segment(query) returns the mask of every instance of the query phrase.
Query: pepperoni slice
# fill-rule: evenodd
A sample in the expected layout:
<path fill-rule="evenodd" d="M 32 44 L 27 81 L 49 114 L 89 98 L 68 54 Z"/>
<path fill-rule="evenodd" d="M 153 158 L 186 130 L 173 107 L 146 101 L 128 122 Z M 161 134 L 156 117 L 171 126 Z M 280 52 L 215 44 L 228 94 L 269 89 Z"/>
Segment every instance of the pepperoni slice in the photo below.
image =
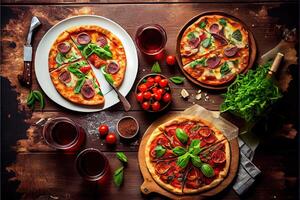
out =
<path fill-rule="evenodd" d="M 217 24 L 212 24 L 210 27 L 210 32 L 213 33 L 218 33 L 219 31 L 219 25 Z"/>
<path fill-rule="evenodd" d="M 197 170 L 193 167 L 192 167 L 190 171 L 188 173 L 186 178 L 188 179 L 186 180 L 193 181 L 197 179 L 199 175 L 199 171 Z"/>
<path fill-rule="evenodd" d="M 213 162 L 219 164 L 224 163 L 226 159 L 226 156 L 224 152 L 220 150 L 217 150 L 213 152 L 211 156 Z"/>
<path fill-rule="evenodd" d="M 119 70 L 120 68 L 118 63 L 114 61 L 111 61 L 106 67 L 106 72 L 110 74 L 116 74 Z"/>
<path fill-rule="evenodd" d="M 70 72 L 65 70 L 66 71 L 64 71 L 61 73 L 60 73 L 59 77 L 58 77 L 61 82 L 65 83 L 69 83 L 71 80 L 71 76 Z"/>
<path fill-rule="evenodd" d="M 157 163 L 155 167 L 156 172 L 161 175 L 167 173 L 168 171 L 171 167 L 172 166 L 168 164 L 170 163 L 164 161 L 161 161 L 157 162 Z"/>
<path fill-rule="evenodd" d="M 103 47 L 108 44 L 106 37 L 102 36 L 100 36 L 97 40 L 97 44 L 101 47 Z"/>
<path fill-rule="evenodd" d="M 86 44 L 90 43 L 91 39 L 89 35 L 90 34 L 88 34 L 84 32 L 82 33 L 81 33 L 77 36 L 77 40 L 78 44 L 82 45 L 86 45 Z"/>
<path fill-rule="evenodd" d="M 59 43 L 57 47 L 59 52 L 63 54 L 65 54 L 69 52 L 71 48 L 71 46 L 69 42 L 61 42 L 63 43 Z"/>
<path fill-rule="evenodd" d="M 215 40 L 219 41 L 221 45 L 227 45 L 228 43 L 226 39 L 222 36 L 218 34 L 214 33 L 211 33 L 211 34 L 214 38 Z"/>
<path fill-rule="evenodd" d="M 85 99 L 90 99 L 94 97 L 95 93 L 94 88 L 91 86 L 92 85 L 86 82 L 82 87 L 81 89 L 81 93 Z"/>
<path fill-rule="evenodd" d="M 214 143 L 217 139 L 214 134 L 209 134 L 211 135 L 203 139 L 204 142 L 210 144 Z"/>
<path fill-rule="evenodd" d="M 219 64 L 221 60 L 219 57 L 215 56 L 213 57 L 211 57 L 207 59 L 206 64 L 207 62 L 207 67 L 211 69 L 213 69 L 217 68 L 217 67 Z"/>
<path fill-rule="evenodd" d="M 193 48 L 197 48 L 199 46 L 200 42 L 201 41 L 199 37 L 195 37 L 190 39 L 189 40 L 189 45 Z"/>
<path fill-rule="evenodd" d="M 199 134 L 204 137 L 206 137 L 211 136 L 209 135 L 213 132 L 212 131 L 209 127 L 204 126 L 206 127 L 201 127 L 199 130 Z"/>
<path fill-rule="evenodd" d="M 238 51 L 238 47 L 234 46 L 232 47 L 228 47 L 224 49 L 224 53 L 227 57 L 231 57 L 235 56 Z"/>

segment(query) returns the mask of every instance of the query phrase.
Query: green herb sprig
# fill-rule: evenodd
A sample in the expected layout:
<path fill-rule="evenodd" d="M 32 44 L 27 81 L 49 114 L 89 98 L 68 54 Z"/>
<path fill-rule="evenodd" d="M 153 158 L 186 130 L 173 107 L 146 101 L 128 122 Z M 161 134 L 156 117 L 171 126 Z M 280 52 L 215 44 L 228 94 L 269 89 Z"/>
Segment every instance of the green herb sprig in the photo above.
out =
<path fill-rule="evenodd" d="M 185 78 L 180 76 L 175 76 L 173 77 L 168 78 L 174 83 L 177 84 L 182 84 L 184 82 Z"/>
<path fill-rule="evenodd" d="M 33 109 L 36 102 L 39 102 L 41 110 L 42 109 L 44 109 L 45 105 L 45 100 L 43 95 L 40 91 L 36 90 L 32 90 L 28 95 L 27 100 L 27 106 L 32 109 Z"/>
<path fill-rule="evenodd" d="M 123 166 L 121 167 L 116 170 L 115 171 L 113 175 L 113 179 L 116 186 L 120 187 L 122 185 L 124 177 L 124 168 Z"/>
<path fill-rule="evenodd" d="M 161 73 L 161 69 L 159 63 L 157 62 L 155 62 L 152 67 L 151 70 L 151 72 L 156 73 Z"/>

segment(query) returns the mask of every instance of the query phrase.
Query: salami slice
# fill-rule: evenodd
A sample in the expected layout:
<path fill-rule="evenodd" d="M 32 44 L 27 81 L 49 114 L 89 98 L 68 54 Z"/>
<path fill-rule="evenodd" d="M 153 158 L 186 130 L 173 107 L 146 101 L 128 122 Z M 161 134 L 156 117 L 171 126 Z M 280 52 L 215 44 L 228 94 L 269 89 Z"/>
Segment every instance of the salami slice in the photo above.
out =
<path fill-rule="evenodd" d="M 91 39 L 89 34 L 84 32 L 82 33 L 81 33 L 77 36 L 77 40 L 78 44 L 82 45 L 86 45 L 86 44 L 90 43 Z"/>
<path fill-rule="evenodd" d="M 100 36 L 97 40 L 97 44 L 101 47 L 103 47 L 108 44 L 106 37 L 102 36 Z"/>
<path fill-rule="evenodd" d="M 228 44 L 227 40 L 222 36 L 218 34 L 214 33 L 211 33 L 211 34 L 214 38 L 215 40 L 219 41 L 222 46 L 223 44 L 223 46 Z"/>
<path fill-rule="evenodd" d="M 65 70 L 66 71 L 61 72 L 58 78 L 59 78 L 60 81 L 66 84 L 67 82 L 68 84 L 71 80 L 71 75 L 69 71 Z"/>
<path fill-rule="evenodd" d="M 217 150 L 213 152 L 211 156 L 213 162 L 219 164 L 224 163 L 226 159 L 226 156 L 224 152 L 220 150 Z"/>
<path fill-rule="evenodd" d="M 239 49 L 237 48 L 239 47 L 234 46 L 232 47 L 228 47 L 224 49 L 224 53 L 227 57 L 231 57 L 235 56 Z"/>
<path fill-rule="evenodd" d="M 94 89 L 91 84 L 90 84 L 87 82 L 82 86 L 81 91 L 82 96 L 86 99 L 90 99 L 94 97 L 95 93 Z"/>
<path fill-rule="evenodd" d="M 118 63 L 114 61 L 112 61 L 108 63 L 106 67 L 106 72 L 110 74 L 116 74 L 120 69 L 120 67 Z"/>
<path fill-rule="evenodd" d="M 63 42 L 59 44 L 58 44 L 57 48 L 60 53 L 65 54 L 69 52 L 71 48 L 71 46 L 69 42 Z"/>
<path fill-rule="evenodd" d="M 213 56 L 215 57 L 211 57 L 207 59 L 206 63 L 208 68 L 213 69 L 217 68 L 221 60 L 218 56 Z"/>
<path fill-rule="evenodd" d="M 210 27 L 210 32 L 213 33 L 218 33 L 219 31 L 219 25 L 217 24 L 212 24 Z"/>

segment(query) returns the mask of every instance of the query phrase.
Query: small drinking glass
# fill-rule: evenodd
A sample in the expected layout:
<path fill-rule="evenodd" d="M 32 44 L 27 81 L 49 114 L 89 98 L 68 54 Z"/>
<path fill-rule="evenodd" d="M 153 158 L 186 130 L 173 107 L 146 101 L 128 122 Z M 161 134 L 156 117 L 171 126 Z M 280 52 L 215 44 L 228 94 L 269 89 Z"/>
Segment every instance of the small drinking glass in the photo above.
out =
<path fill-rule="evenodd" d="M 43 129 L 42 133 L 45 140 L 48 145 L 56 149 L 69 151 L 73 151 L 78 150 L 80 146 L 81 147 L 85 140 L 86 136 L 84 129 L 72 120 L 68 118 L 64 117 L 59 117 L 48 120 L 44 126 Z"/>
<path fill-rule="evenodd" d="M 109 171 L 109 165 L 108 160 L 106 157 L 100 150 L 92 148 L 88 148 L 80 152 L 77 157 L 75 162 L 76 168 L 78 172 L 85 180 L 90 181 L 94 181 L 101 182 L 101 180 L 105 178 Z"/>
<path fill-rule="evenodd" d="M 164 29 L 160 25 L 156 24 L 145 24 L 137 29 L 136 35 L 135 37 L 136 43 L 141 52 L 145 53 L 143 54 L 154 56 L 159 54 L 164 50 L 167 40 L 167 35 Z"/>

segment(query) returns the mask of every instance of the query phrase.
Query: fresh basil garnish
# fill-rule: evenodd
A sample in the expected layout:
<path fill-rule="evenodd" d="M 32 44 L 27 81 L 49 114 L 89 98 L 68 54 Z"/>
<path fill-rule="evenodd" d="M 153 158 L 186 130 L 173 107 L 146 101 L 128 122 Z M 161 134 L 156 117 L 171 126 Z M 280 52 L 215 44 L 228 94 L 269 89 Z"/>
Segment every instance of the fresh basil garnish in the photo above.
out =
<path fill-rule="evenodd" d="M 201 168 L 201 170 L 204 175 L 205 176 L 209 178 L 209 177 L 213 177 L 214 175 L 214 171 L 213 169 L 209 164 L 205 163 L 203 165 L 202 163 L 200 170 Z"/>
<path fill-rule="evenodd" d="M 105 60 L 113 58 L 112 57 L 112 52 L 110 50 L 108 45 L 107 45 L 104 47 L 103 48 L 95 44 L 91 43 L 87 45 L 83 48 L 82 53 L 83 54 L 85 58 L 87 58 L 94 53 L 102 59 L 106 59 Z"/>
<path fill-rule="evenodd" d="M 116 155 L 119 160 L 125 163 L 129 162 L 128 161 L 128 159 L 127 156 L 123 153 L 125 152 L 117 152 Z"/>
<path fill-rule="evenodd" d="M 174 150 L 172 150 L 174 154 L 178 155 L 179 156 L 180 156 L 186 153 L 187 152 L 185 148 L 179 146 L 174 148 L 172 149 Z"/>
<path fill-rule="evenodd" d="M 206 58 L 201 58 L 203 59 L 193 61 L 192 63 L 191 61 L 190 67 L 195 68 L 197 65 L 206 66 Z"/>
<path fill-rule="evenodd" d="M 178 84 L 182 84 L 184 82 L 185 78 L 183 77 L 178 76 L 174 76 L 174 77 L 169 78 L 173 83 Z"/>
<path fill-rule="evenodd" d="M 198 155 L 201 151 L 200 145 L 201 141 L 199 139 L 196 139 L 192 140 L 190 145 L 189 148 L 188 152 L 192 154 L 193 155 Z"/>
<path fill-rule="evenodd" d="M 105 66 L 102 66 L 104 67 L 100 67 L 102 68 L 100 69 L 103 74 L 105 78 L 109 83 L 114 84 L 114 81 L 112 75 L 107 73 L 105 70 Z"/>
<path fill-rule="evenodd" d="M 116 186 L 120 187 L 123 182 L 124 171 L 124 167 L 123 166 L 121 167 L 116 170 L 115 171 L 113 177 L 114 182 Z"/>
<path fill-rule="evenodd" d="M 160 145 L 156 146 L 155 151 L 155 153 L 157 158 L 161 157 L 165 154 L 166 150 L 163 146 Z"/>
<path fill-rule="evenodd" d="M 188 139 L 188 136 L 183 129 L 179 128 L 177 128 L 176 131 L 176 136 L 180 141 L 180 142 L 184 144 L 187 143 Z"/>
<path fill-rule="evenodd" d="M 238 41 L 242 41 L 242 35 L 239 29 L 235 30 L 232 34 L 232 38 L 233 38 Z"/>
<path fill-rule="evenodd" d="M 220 72 L 222 76 L 223 76 L 230 72 L 231 71 L 227 62 L 223 62 L 225 63 L 221 66 Z"/>
<path fill-rule="evenodd" d="M 157 62 L 155 62 L 152 67 L 151 70 L 151 72 L 156 73 L 161 73 L 161 69 L 159 63 Z"/>
<path fill-rule="evenodd" d="M 69 71 L 79 78 L 81 78 L 85 77 L 85 74 L 83 73 L 76 67 L 69 66 L 67 69 Z"/>
<path fill-rule="evenodd" d="M 85 82 L 85 77 L 83 77 L 79 79 L 78 80 L 74 89 L 74 93 L 77 94 L 79 93 L 81 89 Z"/>
<path fill-rule="evenodd" d="M 201 44 L 204 48 L 207 48 L 211 46 L 212 42 L 211 39 L 212 41 L 211 37 L 207 37 L 209 38 L 204 39 Z"/>
<path fill-rule="evenodd" d="M 205 29 L 206 24 L 205 20 L 204 22 L 203 20 L 199 25 L 199 27 L 203 29 L 204 27 Z"/>
<path fill-rule="evenodd" d="M 64 58 L 63 54 L 59 53 L 58 53 L 56 57 L 56 63 L 60 65 L 64 63 Z"/>
<path fill-rule="evenodd" d="M 190 159 L 190 155 L 188 152 L 183 155 L 179 157 L 178 158 L 176 164 L 182 168 L 185 168 L 187 166 Z"/>
<path fill-rule="evenodd" d="M 201 169 L 202 163 L 202 162 L 199 156 L 191 155 L 191 161 L 194 166 Z"/>
<path fill-rule="evenodd" d="M 226 26 L 227 24 L 227 20 L 223 18 L 222 17 L 219 21 L 219 22 L 222 26 Z"/>
<path fill-rule="evenodd" d="M 189 32 L 187 36 L 189 40 L 196 38 L 196 36 L 194 32 L 190 32 L 190 34 Z"/>

